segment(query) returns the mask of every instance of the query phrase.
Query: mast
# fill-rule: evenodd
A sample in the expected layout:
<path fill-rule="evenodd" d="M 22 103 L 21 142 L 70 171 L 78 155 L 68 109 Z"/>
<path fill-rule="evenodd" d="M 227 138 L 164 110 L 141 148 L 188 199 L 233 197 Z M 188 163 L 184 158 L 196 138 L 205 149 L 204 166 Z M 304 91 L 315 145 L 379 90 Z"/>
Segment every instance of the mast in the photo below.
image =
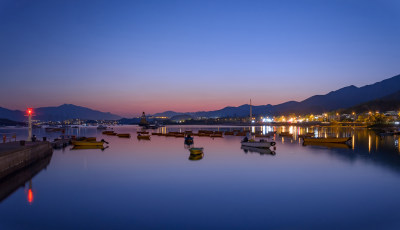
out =
<path fill-rule="evenodd" d="M 252 122 L 252 107 L 251 98 L 250 101 L 250 122 Z"/>

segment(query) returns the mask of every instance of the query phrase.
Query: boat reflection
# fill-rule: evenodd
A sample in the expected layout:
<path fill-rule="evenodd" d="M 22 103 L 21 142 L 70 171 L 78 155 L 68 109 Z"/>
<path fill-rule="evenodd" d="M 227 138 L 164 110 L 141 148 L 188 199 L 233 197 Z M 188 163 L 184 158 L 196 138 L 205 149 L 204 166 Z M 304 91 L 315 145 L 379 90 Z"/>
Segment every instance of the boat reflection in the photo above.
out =
<path fill-rule="evenodd" d="M 105 146 L 81 146 L 75 145 L 74 147 L 69 150 L 77 150 L 92 149 L 99 149 L 103 151 L 110 146 L 103 147 Z"/>
<path fill-rule="evenodd" d="M 303 142 L 303 146 L 318 146 L 330 148 L 340 148 L 349 149 L 352 147 L 346 143 L 328 143 L 312 142 Z"/>
<path fill-rule="evenodd" d="M 200 153 L 202 154 L 190 154 L 188 159 L 191 161 L 197 161 L 203 159 L 204 155 L 204 153 Z"/>
<path fill-rule="evenodd" d="M 261 155 L 276 155 L 276 152 L 272 150 L 269 148 L 258 148 L 245 146 L 241 146 L 241 149 L 247 154 L 248 152 L 253 153 L 259 153 Z"/>
<path fill-rule="evenodd" d="M 0 203 L 17 190 L 21 187 L 25 187 L 26 182 L 30 181 L 29 186 L 27 190 L 27 199 L 29 203 L 33 203 L 33 199 L 32 184 L 31 179 L 41 171 L 47 167 L 50 163 L 52 157 L 52 153 L 50 155 L 28 166 L 9 175 L 5 177 L 0 180 Z"/>

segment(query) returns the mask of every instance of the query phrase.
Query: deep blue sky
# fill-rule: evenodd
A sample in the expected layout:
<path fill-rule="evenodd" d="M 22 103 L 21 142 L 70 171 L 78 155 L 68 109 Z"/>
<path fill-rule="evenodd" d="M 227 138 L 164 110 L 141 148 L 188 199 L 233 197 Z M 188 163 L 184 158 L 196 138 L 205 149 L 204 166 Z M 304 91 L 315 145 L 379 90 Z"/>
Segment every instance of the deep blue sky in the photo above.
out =
<path fill-rule="evenodd" d="M 400 74 L 400 1 L 395 0 L 279 1 L 150 1 L 40 1 L 0 0 L 0 106 L 15 109 L 70 103 L 125 115 L 137 114 L 144 110 L 150 113 L 167 110 L 188 111 L 208 110 L 247 103 L 250 97 L 255 104 L 276 104 L 291 100 L 302 100 L 315 94 L 322 94 L 349 85 L 363 86 Z"/>

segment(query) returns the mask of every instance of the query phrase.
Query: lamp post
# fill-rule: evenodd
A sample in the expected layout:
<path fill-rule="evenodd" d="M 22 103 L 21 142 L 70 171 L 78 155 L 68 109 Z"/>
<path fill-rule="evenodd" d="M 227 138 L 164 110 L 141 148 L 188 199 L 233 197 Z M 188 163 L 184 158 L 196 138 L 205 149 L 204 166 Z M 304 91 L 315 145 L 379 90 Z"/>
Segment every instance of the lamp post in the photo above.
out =
<path fill-rule="evenodd" d="M 28 141 L 30 141 L 32 137 L 32 120 L 33 110 L 32 108 L 28 108 L 27 110 L 28 122 Z"/>

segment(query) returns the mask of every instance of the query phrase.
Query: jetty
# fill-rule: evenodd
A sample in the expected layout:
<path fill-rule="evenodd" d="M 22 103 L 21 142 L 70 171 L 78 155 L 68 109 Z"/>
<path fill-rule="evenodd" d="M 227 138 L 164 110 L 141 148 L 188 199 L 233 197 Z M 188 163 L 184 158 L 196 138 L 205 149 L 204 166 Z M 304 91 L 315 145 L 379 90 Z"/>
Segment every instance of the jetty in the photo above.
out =
<path fill-rule="evenodd" d="M 17 142 L 0 143 L 0 180 L 14 173 L 27 167 L 40 160 L 52 155 L 53 149 L 50 143 L 46 141 L 30 142 L 26 141 Z"/>

